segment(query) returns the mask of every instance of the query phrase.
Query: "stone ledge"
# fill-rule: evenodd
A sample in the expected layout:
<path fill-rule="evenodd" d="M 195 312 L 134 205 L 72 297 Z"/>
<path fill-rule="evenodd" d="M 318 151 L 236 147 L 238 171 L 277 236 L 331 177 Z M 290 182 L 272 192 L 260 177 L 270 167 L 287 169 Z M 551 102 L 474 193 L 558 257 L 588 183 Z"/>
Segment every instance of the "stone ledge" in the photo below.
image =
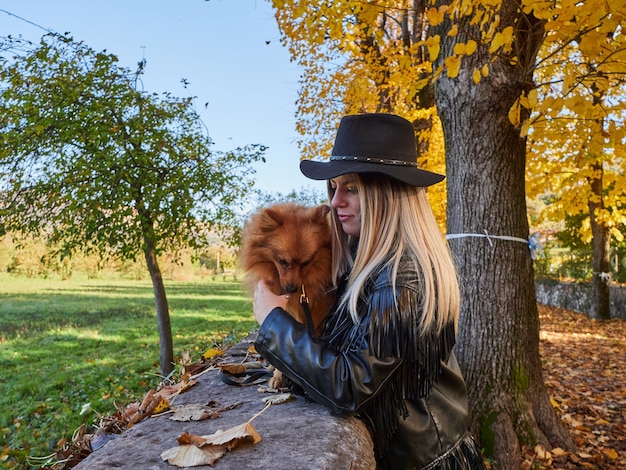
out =
<path fill-rule="evenodd" d="M 536 288 L 536 295 L 537 301 L 543 304 L 562 308 L 575 311 L 589 315 L 591 310 L 593 291 L 592 283 L 566 282 L 544 282 L 540 280 L 535 282 Z M 610 292 L 610 310 L 611 318 L 620 318 L 626 320 L 626 286 L 614 284 L 609 286 Z"/>
<path fill-rule="evenodd" d="M 271 406 L 251 423 L 263 438 L 257 445 L 248 445 L 229 452 L 211 467 L 207 466 L 193 468 L 237 469 L 250 468 L 280 470 L 308 470 L 312 469 L 347 470 L 372 470 L 376 468 L 371 438 L 364 424 L 356 418 L 343 419 L 330 414 L 327 408 L 307 401 L 299 395 L 295 400 Z M 118 468 L 142 470 L 165 469 L 171 470 L 177 468 L 162 460 L 160 456 L 162 452 L 177 445 L 177 437 L 186 431 L 199 435 L 207 435 L 245 423 L 265 407 L 265 403 L 261 400 L 268 394 L 257 392 L 257 386 L 238 387 L 226 385 L 217 377 L 217 371 L 209 371 L 198 378 L 198 383 L 176 398 L 175 405 L 202 404 L 214 400 L 225 406 L 241 401 L 239 406 L 221 413 L 221 417 L 202 421 L 182 422 L 170 420 L 168 414 L 143 420 L 88 456 L 74 468 L 80 470 L 94 470 Z M 250 338 L 227 352 L 234 357 L 246 350 L 250 343 Z"/>

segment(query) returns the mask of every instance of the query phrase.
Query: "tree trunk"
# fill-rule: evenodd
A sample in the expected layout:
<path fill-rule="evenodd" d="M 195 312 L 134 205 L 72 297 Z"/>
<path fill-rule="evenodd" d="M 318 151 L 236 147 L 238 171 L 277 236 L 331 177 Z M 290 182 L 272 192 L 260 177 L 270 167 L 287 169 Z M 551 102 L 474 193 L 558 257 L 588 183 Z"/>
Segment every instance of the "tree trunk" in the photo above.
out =
<path fill-rule="evenodd" d="M 611 318 L 610 309 L 610 238 L 609 227 L 598 218 L 599 212 L 604 208 L 602 191 L 603 183 L 603 169 L 602 162 L 598 161 L 593 166 L 594 174 L 598 176 L 590 180 L 591 188 L 593 195 L 588 204 L 592 232 L 593 254 L 592 299 L 590 313 L 590 319 L 607 320 Z"/>
<path fill-rule="evenodd" d="M 542 444 L 549 449 L 554 443 L 572 450 L 571 440 L 553 409 L 543 382 L 539 348 L 539 321 L 535 295 L 533 267 L 528 244 L 519 241 L 463 235 L 471 234 L 515 237 L 526 241 L 529 236 L 525 198 L 525 166 L 526 144 L 508 118 L 509 109 L 528 83 L 522 67 L 513 67 L 506 59 L 491 62 L 489 75 L 477 85 L 472 82 L 472 69 L 490 61 L 479 53 L 471 58 L 465 58 L 459 76 L 450 80 L 444 71 L 437 80 L 436 101 L 445 136 L 447 173 L 447 233 L 461 235 L 450 239 L 450 245 L 458 265 L 462 296 L 462 306 L 456 350 L 468 385 L 472 418 L 472 428 L 487 456 L 494 459 L 495 468 L 508 470 L 520 467 L 522 445 Z M 452 52 L 455 42 L 464 42 L 468 37 L 447 35 L 445 26 L 436 30 L 441 39 L 440 61 Z M 512 7 L 507 18 L 516 11 L 511 0 L 503 0 L 503 8 Z"/>
<path fill-rule="evenodd" d="M 161 374 L 166 377 L 174 370 L 173 343 L 168 304 L 165 289 L 161 272 L 156 257 L 155 250 L 151 247 L 145 248 L 145 257 L 152 281 L 155 299 L 156 310 L 160 341 L 160 362 Z"/>

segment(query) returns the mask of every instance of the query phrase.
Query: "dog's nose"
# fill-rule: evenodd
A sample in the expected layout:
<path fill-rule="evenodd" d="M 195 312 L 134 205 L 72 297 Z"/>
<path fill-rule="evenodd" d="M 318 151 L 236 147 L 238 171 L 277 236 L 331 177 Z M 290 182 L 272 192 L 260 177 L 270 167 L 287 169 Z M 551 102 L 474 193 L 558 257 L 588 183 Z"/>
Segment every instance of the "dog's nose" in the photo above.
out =
<path fill-rule="evenodd" d="M 298 287 L 296 285 L 290 284 L 285 286 L 285 290 L 289 293 L 294 293 L 298 291 Z"/>

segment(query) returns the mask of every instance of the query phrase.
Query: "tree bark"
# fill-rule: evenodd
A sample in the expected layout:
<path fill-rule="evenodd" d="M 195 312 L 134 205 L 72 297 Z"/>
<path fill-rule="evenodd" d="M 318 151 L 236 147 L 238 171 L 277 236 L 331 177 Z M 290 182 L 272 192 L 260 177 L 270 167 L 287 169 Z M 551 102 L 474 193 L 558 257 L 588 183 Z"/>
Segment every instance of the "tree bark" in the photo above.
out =
<path fill-rule="evenodd" d="M 145 257 L 150 274 L 153 286 L 160 342 L 160 363 L 161 373 L 165 378 L 174 370 L 173 343 L 168 304 L 161 271 L 158 264 L 156 254 L 153 247 L 149 246 L 145 248 Z"/>
<path fill-rule="evenodd" d="M 551 405 L 543 380 L 539 349 L 539 320 L 535 295 L 533 266 L 527 242 L 464 235 L 473 234 L 515 237 L 526 241 L 529 236 L 525 196 L 525 167 L 526 143 L 508 119 L 508 110 L 529 83 L 523 67 L 516 67 L 504 58 L 490 62 L 490 74 L 477 85 L 472 82 L 472 68 L 489 62 L 490 57 L 479 54 L 464 59 L 459 77 L 451 79 L 444 73 L 437 79 L 436 102 L 444 131 L 447 169 L 447 233 L 462 236 L 450 239 L 450 245 L 458 265 L 461 286 L 462 306 L 456 350 L 469 388 L 472 428 L 487 456 L 493 458 L 496 469 L 520 468 L 522 445 L 533 446 L 539 442 L 548 448 L 555 444 L 572 450 L 573 444 Z M 448 24 L 435 30 L 441 37 L 440 61 L 452 52 L 455 42 L 465 42 L 467 37 L 446 35 Z M 503 0 L 503 8 L 509 8 L 508 19 L 517 11 L 513 1 Z M 526 50 L 532 50 L 537 45 L 525 44 Z M 532 63 L 534 56 L 525 58 Z"/>
<path fill-rule="evenodd" d="M 602 192 L 603 184 L 603 169 L 602 162 L 598 161 L 593 167 L 595 177 L 590 180 L 592 195 L 588 203 L 592 233 L 593 253 L 592 298 L 590 313 L 590 318 L 600 320 L 607 320 L 611 318 L 610 309 L 610 238 L 609 227 L 598 218 L 599 212 L 604 209 Z"/>

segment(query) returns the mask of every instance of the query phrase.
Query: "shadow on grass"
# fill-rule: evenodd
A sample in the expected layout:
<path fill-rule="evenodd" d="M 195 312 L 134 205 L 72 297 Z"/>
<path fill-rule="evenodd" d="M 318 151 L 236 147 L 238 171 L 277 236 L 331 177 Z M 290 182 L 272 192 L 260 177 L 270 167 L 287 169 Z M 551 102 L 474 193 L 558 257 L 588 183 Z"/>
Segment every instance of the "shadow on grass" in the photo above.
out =
<path fill-rule="evenodd" d="M 48 289 L 40 293 L 30 293 L 26 296 L 19 294 L 0 294 L 0 342 L 21 337 L 27 337 L 46 331 L 69 327 L 78 327 L 99 325 L 108 320 L 117 318 L 129 320 L 156 315 L 152 286 L 120 285 L 98 286 L 89 285 L 60 289 Z M 166 285 L 166 292 L 171 317 L 180 312 L 194 311 L 201 314 L 238 315 L 251 315 L 251 303 L 239 284 L 224 283 L 198 284 L 181 284 Z"/>
<path fill-rule="evenodd" d="M 100 310 L 81 310 L 70 312 L 47 310 L 37 310 L 26 312 L 20 312 L 18 317 L 13 315 L 9 316 L 0 314 L 0 341 L 5 342 L 12 339 L 30 337 L 42 332 L 72 327 L 94 327 L 112 318 L 125 318 L 129 320 L 145 317 L 150 317 L 154 314 L 148 307 L 134 306 L 115 308 L 107 308 Z"/>
<path fill-rule="evenodd" d="M 179 282 L 173 281 L 169 282 L 165 281 L 165 289 L 168 296 L 233 296 L 240 297 L 245 294 L 245 290 L 240 283 L 220 282 L 200 283 L 202 282 Z M 141 285 L 135 281 L 129 281 L 129 285 L 119 284 L 97 285 L 79 285 L 73 288 L 52 288 L 47 290 L 50 292 L 60 292 L 64 294 L 74 294 L 83 295 L 86 293 L 104 294 L 117 296 L 122 295 L 136 297 L 143 297 L 147 296 L 152 297 L 153 293 L 152 286 L 149 282 L 142 281 Z"/>

